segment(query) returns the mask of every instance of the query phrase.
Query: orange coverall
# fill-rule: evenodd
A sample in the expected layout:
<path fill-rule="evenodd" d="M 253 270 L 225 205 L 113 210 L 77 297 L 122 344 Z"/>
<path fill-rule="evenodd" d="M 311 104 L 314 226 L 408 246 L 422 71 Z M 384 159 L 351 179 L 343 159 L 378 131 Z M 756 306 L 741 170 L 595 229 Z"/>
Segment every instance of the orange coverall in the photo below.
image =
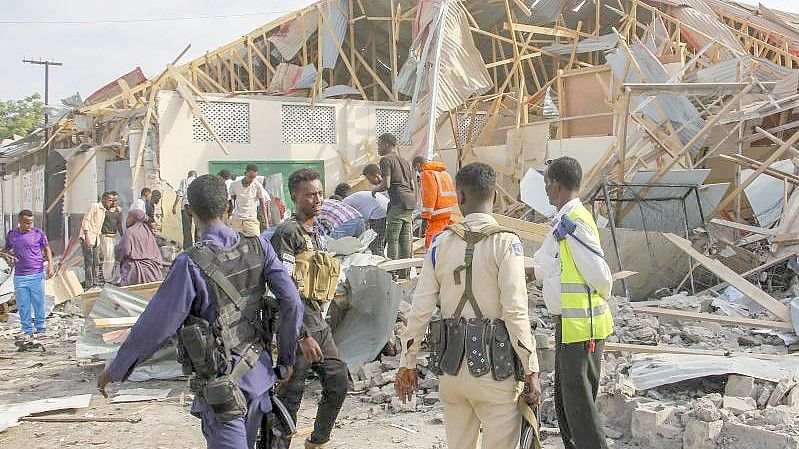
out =
<path fill-rule="evenodd" d="M 428 221 L 425 237 L 425 248 L 429 248 L 433 237 L 444 230 L 451 222 L 451 215 L 454 208 L 457 204 L 457 197 L 453 180 L 443 163 L 434 161 L 422 164 L 421 181 L 422 209 L 421 218 Z"/>

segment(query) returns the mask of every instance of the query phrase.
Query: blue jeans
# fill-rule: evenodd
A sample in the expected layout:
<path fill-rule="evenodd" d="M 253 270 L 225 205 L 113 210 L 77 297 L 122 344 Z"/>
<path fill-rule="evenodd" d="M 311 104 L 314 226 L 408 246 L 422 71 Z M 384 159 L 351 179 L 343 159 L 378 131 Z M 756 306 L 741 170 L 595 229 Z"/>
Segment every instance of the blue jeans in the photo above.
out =
<path fill-rule="evenodd" d="M 337 239 L 347 236 L 357 237 L 363 232 L 364 228 L 364 222 L 362 218 L 357 218 L 341 224 L 342 225 L 332 231 L 331 236 L 332 238 Z"/>
<path fill-rule="evenodd" d="M 33 334 L 33 327 L 31 321 L 31 306 L 35 317 L 35 324 L 36 332 L 40 333 L 45 332 L 45 321 L 46 317 L 45 304 L 45 291 L 44 284 L 45 276 L 43 272 L 30 275 L 20 276 L 14 276 L 14 286 L 16 302 L 19 314 L 22 329 L 25 334 Z"/>

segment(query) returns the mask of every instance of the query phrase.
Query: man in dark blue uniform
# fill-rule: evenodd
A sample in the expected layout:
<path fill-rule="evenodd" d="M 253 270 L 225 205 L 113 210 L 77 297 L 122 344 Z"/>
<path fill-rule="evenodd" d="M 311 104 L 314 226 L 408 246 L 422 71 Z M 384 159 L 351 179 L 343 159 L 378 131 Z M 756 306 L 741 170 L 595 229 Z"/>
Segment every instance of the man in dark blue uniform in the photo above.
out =
<path fill-rule="evenodd" d="M 252 267 L 261 280 L 243 288 L 246 305 L 260 308 L 266 284 L 279 302 L 278 365 L 287 367 L 285 379 L 290 378 L 304 309 L 292 279 L 268 242 L 260 237 L 246 238 L 227 227 L 220 221 L 227 204 L 227 191 L 224 181 L 216 176 L 206 175 L 198 178 L 188 187 L 188 195 L 192 212 L 199 225 L 201 247 L 206 245 L 219 260 L 231 260 L 239 254 L 244 258 L 259 254 Z M 98 386 L 104 395 L 107 383 L 124 381 L 138 363 L 148 358 L 192 320 L 200 319 L 212 324 L 219 324 L 224 317 L 218 313 L 219 296 L 230 291 L 218 282 L 214 276 L 201 268 L 193 249 L 178 255 L 169 273 L 121 347 L 116 357 L 99 377 Z M 244 449 L 252 447 L 264 413 L 271 411 L 269 391 L 277 381 L 269 349 L 264 349 L 252 357 L 252 367 L 245 370 L 237 385 L 246 403 L 246 414 L 233 420 L 221 419 L 201 395 L 197 393 L 191 412 L 202 420 L 202 429 L 209 449 Z M 248 351 L 227 350 L 231 358 L 226 362 L 235 371 L 243 356 L 248 361 Z M 268 347 L 259 338 L 252 338 L 253 346 Z M 235 282 L 235 273 L 228 276 Z M 219 339 L 225 341 L 224 333 Z"/>

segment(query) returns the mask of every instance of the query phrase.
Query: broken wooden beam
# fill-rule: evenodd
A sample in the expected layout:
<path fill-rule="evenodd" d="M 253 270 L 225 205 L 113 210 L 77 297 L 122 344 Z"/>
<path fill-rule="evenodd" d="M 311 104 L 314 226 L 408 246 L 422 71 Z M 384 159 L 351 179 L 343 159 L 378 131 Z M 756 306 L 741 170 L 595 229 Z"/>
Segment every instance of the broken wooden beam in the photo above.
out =
<path fill-rule="evenodd" d="M 739 223 L 721 219 L 712 219 L 711 223 L 735 229 L 747 232 L 763 235 L 770 236 L 774 236 L 778 234 L 777 230 L 770 229 L 754 226 L 742 224 Z"/>
<path fill-rule="evenodd" d="M 663 236 L 674 244 L 692 258 L 737 289 L 746 296 L 754 301 L 776 316 L 779 320 L 791 323 L 791 313 L 788 307 L 739 275 L 719 261 L 710 258 L 694 249 L 690 241 L 670 233 L 664 233 Z"/>
<path fill-rule="evenodd" d="M 794 331 L 792 323 L 730 316 L 718 315 L 707 313 L 694 312 L 656 307 L 636 307 L 632 303 L 634 312 L 676 319 L 694 320 L 701 321 L 757 328 L 766 328 L 784 331 Z"/>
<path fill-rule="evenodd" d="M 134 325 L 137 321 L 139 317 L 116 317 L 114 318 L 96 318 L 93 320 L 96 327 L 99 328 L 130 327 Z"/>

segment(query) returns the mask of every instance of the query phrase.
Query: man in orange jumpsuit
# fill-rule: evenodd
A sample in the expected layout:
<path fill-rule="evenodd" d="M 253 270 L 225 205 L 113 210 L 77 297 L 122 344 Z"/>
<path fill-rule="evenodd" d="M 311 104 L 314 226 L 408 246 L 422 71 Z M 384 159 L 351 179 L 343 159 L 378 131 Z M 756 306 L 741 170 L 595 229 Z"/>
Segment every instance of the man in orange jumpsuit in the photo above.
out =
<path fill-rule="evenodd" d="M 453 180 L 443 163 L 434 161 L 427 162 L 423 156 L 417 156 L 413 161 L 413 165 L 416 171 L 420 173 L 421 181 L 422 209 L 421 216 L 423 221 L 422 225 L 425 235 L 425 248 L 429 248 L 433 237 L 443 231 L 451 222 L 451 216 L 454 209 L 457 205 L 457 197 Z"/>

